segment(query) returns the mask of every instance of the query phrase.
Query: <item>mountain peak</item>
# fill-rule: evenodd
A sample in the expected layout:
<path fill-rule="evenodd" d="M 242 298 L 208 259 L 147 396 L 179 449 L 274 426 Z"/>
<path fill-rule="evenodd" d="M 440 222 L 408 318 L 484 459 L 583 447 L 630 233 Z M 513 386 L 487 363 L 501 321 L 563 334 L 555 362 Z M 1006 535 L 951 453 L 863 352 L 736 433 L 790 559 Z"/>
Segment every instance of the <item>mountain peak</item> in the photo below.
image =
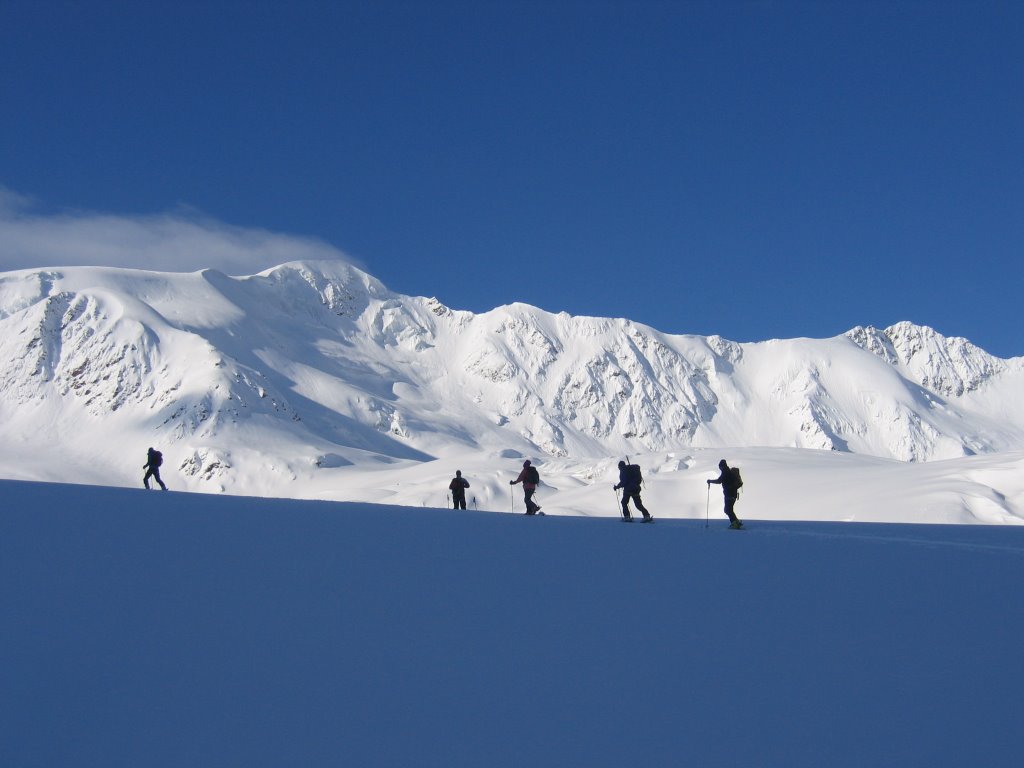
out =
<path fill-rule="evenodd" d="M 8 362 L 0 378 L 1 433 L 10 442 L 45 457 L 68 435 L 89 436 L 68 449 L 114 468 L 127 444 L 171 443 L 200 487 L 229 488 L 246 462 L 268 490 L 314 466 L 340 466 L 373 455 L 385 462 L 483 452 L 555 457 L 612 455 L 649 451 L 753 445 L 829 449 L 908 460 L 923 460 L 1024 447 L 1024 407 L 1018 397 L 1024 366 L 994 358 L 970 343 L 911 323 L 851 329 L 842 339 L 802 339 L 743 345 L 718 337 L 668 335 L 626 319 L 575 317 L 517 303 L 478 314 L 449 309 L 435 299 L 399 295 L 347 261 L 291 262 L 248 277 L 231 277 L 215 271 L 181 274 L 81 267 L 0 275 L 0 352 Z"/>
<path fill-rule="evenodd" d="M 958 397 L 977 390 L 986 382 L 1007 370 L 1007 362 L 991 355 L 963 338 L 944 336 L 930 327 L 902 321 L 880 331 L 873 327 L 853 329 L 846 334 L 855 343 L 893 365 L 897 366 L 912 380 L 924 388 L 946 397 Z"/>

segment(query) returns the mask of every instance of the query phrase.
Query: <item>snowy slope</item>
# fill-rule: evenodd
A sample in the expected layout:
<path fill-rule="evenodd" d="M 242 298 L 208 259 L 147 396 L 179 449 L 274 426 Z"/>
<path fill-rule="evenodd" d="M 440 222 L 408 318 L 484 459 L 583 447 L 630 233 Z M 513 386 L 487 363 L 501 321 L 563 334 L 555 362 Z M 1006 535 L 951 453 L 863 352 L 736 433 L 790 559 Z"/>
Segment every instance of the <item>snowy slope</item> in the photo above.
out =
<path fill-rule="evenodd" d="M 687 519 L 629 526 L 607 519 L 517 516 L 424 509 L 6 482 L 0 485 L 0 766 L 238 766 L 607 767 L 623 765 L 798 768 L 1017 767 L 1024 747 L 1017 714 L 1024 677 L 1019 651 L 1024 612 L 1014 593 L 1024 574 L 1024 529 L 999 526 L 928 526 L 762 522 L 741 533 Z"/>
<path fill-rule="evenodd" d="M 572 317 L 517 304 L 478 315 L 446 308 L 433 299 L 395 295 L 371 276 L 341 261 L 286 264 L 258 275 L 233 278 L 211 270 L 183 275 L 100 268 L 72 268 L 4 273 L 0 281 L 0 417 L 0 476 L 137 486 L 147 446 L 158 445 L 168 458 L 165 471 L 175 489 L 314 498 L 361 498 L 430 504 L 422 471 L 430 469 L 432 487 L 443 489 L 457 464 L 479 476 L 506 473 L 486 483 L 488 508 L 505 508 L 505 477 L 524 456 L 545 462 L 552 489 L 614 480 L 613 457 L 643 455 L 645 463 L 718 462 L 705 452 L 800 447 L 842 453 L 857 467 L 871 466 L 873 458 L 920 462 L 1024 451 L 1024 358 L 1000 360 L 962 340 L 904 322 L 889 329 L 857 328 L 832 340 L 794 339 L 740 345 L 717 337 L 671 336 L 624 319 Z M 572 512 L 607 514 L 603 493 L 561 506 Z M 954 520 L 966 508 L 954 502 L 929 516 L 907 514 L 910 519 Z M 1014 495 L 996 489 L 1002 513 L 1019 514 Z M 772 505 L 775 516 L 797 514 L 788 502 Z"/>

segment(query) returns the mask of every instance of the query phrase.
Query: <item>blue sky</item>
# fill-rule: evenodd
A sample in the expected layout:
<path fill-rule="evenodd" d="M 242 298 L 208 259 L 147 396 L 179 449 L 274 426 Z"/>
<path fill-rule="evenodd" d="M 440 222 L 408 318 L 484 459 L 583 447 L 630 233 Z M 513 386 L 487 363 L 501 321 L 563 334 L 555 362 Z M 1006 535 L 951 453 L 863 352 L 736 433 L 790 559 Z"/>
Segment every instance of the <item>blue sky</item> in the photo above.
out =
<path fill-rule="evenodd" d="M 220 267 L 217 237 L 235 244 L 225 267 L 237 273 L 270 267 L 273 255 L 342 250 L 397 292 L 436 296 L 451 307 L 480 311 L 517 300 L 572 314 L 624 316 L 672 333 L 720 334 L 735 340 L 834 335 L 858 324 L 883 326 L 906 318 L 970 340 L 1000 356 L 1024 355 L 1019 312 L 1024 232 L 1024 5 L 992 2 L 394 2 L 67 2 L 0 0 L 0 268 L 72 256 L 76 241 L 105 231 L 108 240 L 79 246 L 96 259 L 161 267 L 152 246 L 180 225 L 210 234 L 210 265 Z M 148 232 L 148 248 L 118 250 L 107 245 L 123 226 Z"/>

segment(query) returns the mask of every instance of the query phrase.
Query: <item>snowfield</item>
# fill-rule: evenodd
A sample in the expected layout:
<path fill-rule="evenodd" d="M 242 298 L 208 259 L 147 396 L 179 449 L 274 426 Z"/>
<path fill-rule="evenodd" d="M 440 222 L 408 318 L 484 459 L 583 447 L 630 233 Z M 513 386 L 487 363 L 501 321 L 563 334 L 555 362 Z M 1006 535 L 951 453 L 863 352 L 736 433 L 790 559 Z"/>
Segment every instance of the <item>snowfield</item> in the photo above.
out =
<path fill-rule="evenodd" d="M 722 514 L 643 525 L 569 515 L 538 517 L 483 512 L 3 481 L 0 531 L 0 765 L 11 766 L 444 766 L 779 766 L 812 768 L 1018 766 L 1024 750 L 1018 703 L 1024 686 L 1024 609 L 1018 595 L 1024 572 L 1024 529 L 1019 526 L 782 522 L 749 515 L 749 531 L 728 531 Z M 955 492 L 1011 474 L 994 463 L 956 464 Z M 876 517 L 897 512 L 902 473 L 885 462 L 875 472 L 894 496 L 876 498 Z M 841 459 L 825 453 L 812 459 L 835 467 L 823 484 L 845 473 Z M 753 478 L 748 505 L 773 485 Z M 867 501 L 856 498 L 849 516 L 863 515 Z"/>
<path fill-rule="evenodd" d="M 1024 358 L 997 359 L 966 341 L 906 322 L 884 329 L 858 327 L 834 338 L 737 343 L 714 336 L 669 335 L 624 319 L 572 317 L 517 303 L 478 315 L 445 307 L 433 299 L 398 295 L 352 265 L 334 261 L 287 263 L 258 275 L 233 277 L 211 270 L 188 274 L 82 267 L 0 273 L 0 466 L 0 478 L 138 487 L 147 447 L 156 446 L 166 455 L 165 474 L 175 490 L 267 496 L 443 506 L 443 490 L 456 468 L 471 476 L 480 509 L 510 509 L 505 478 L 527 457 L 544 467 L 545 497 L 553 509 L 584 515 L 616 515 L 608 493 L 617 460 L 627 455 L 643 464 L 653 502 L 664 517 L 702 516 L 703 474 L 723 456 L 742 465 L 751 485 L 745 513 L 775 519 L 880 520 L 879 494 L 896 502 L 883 507 L 899 522 L 1010 522 L 1021 515 L 1020 458 L 1024 453 Z"/>

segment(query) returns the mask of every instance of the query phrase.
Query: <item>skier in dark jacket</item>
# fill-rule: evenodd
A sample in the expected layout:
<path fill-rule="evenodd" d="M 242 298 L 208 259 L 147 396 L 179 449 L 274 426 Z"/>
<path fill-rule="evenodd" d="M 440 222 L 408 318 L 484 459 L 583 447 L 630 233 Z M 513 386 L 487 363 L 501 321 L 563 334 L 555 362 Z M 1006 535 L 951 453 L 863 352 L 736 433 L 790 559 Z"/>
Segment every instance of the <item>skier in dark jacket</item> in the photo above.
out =
<path fill-rule="evenodd" d="M 621 502 L 623 518 L 626 521 L 633 521 L 629 506 L 630 499 L 642 513 L 644 518 L 644 522 L 652 522 L 653 518 L 643 504 L 640 497 L 641 485 L 639 466 L 633 465 L 627 465 L 625 461 L 619 461 L 618 465 L 619 471 L 619 483 L 614 486 L 614 490 L 622 489 L 623 493 Z"/>
<path fill-rule="evenodd" d="M 470 486 L 469 482 L 462 477 L 461 470 L 457 470 L 456 475 L 450 483 L 449 488 L 451 492 L 453 505 L 453 509 L 466 509 L 466 499 L 465 492 Z"/>
<path fill-rule="evenodd" d="M 143 468 L 147 470 L 144 476 L 143 483 L 147 491 L 150 487 L 148 482 L 151 477 L 159 484 L 162 490 L 166 491 L 167 489 L 160 476 L 159 468 L 162 464 L 162 453 L 150 447 L 147 454 L 147 462 Z"/>
<path fill-rule="evenodd" d="M 534 466 L 532 466 L 530 460 L 526 460 L 523 465 L 523 468 L 516 480 L 509 481 L 511 486 L 521 482 L 524 488 L 526 511 L 526 515 L 533 515 L 540 511 L 541 507 L 533 502 L 532 498 L 539 482 L 539 474 Z"/>
<path fill-rule="evenodd" d="M 738 472 L 729 466 L 724 458 L 719 463 L 720 475 L 716 480 L 708 479 L 707 484 L 718 484 L 722 485 L 724 500 L 724 510 L 730 521 L 730 529 L 742 529 L 743 523 L 736 515 L 734 509 L 739 493 L 740 482 L 737 476 Z"/>

